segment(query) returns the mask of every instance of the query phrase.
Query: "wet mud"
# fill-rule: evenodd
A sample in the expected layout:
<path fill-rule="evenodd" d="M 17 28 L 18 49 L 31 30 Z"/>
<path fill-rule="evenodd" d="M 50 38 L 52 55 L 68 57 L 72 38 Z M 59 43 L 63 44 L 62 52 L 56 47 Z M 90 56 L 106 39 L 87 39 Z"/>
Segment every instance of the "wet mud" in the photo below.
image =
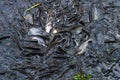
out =
<path fill-rule="evenodd" d="M 1 0 L 0 3 L 0 80 L 74 80 L 74 76 L 79 72 L 86 75 L 91 74 L 91 80 L 120 80 L 120 24 L 119 26 L 120 20 L 120 0 Z"/>

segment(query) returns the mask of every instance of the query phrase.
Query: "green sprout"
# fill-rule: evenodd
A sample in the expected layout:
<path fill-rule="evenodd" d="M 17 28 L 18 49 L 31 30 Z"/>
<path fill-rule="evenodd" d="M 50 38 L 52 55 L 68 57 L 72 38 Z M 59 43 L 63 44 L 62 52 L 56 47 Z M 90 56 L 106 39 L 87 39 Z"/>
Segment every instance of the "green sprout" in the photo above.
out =
<path fill-rule="evenodd" d="M 92 75 L 86 75 L 79 73 L 74 76 L 74 80 L 90 80 L 91 76 Z"/>
<path fill-rule="evenodd" d="M 38 3 L 34 5 L 29 8 L 27 8 L 24 12 L 24 17 L 26 20 L 26 16 L 25 16 L 27 12 L 34 8 L 38 7 L 41 3 Z"/>
<path fill-rule="evenodd" d="M 29 11 L 34 8 L 40 5 L 40 3 L 38 3 L 25 10 L 25 12 Z"/>

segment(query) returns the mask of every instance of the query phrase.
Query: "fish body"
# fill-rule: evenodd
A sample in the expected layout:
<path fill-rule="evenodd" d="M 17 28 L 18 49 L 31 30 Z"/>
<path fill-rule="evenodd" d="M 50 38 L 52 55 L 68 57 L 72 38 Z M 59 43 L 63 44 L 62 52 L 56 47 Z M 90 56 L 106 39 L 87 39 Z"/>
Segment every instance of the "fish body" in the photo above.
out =
<path fill-rule="evenodd" d="M 28 35 L 32 35 L 31 38 L 33 40 L 37 40 L 38 42 L 38 44 L 40 44 L 44 46 L 46 46 L 45 43 L 45 42 L 42 38 L 37 36 L 38 35 L 42 35 L 42 31 L 41 28 L 36 28 L 32 27 L 34 28 L 30 28 L 28 34 Z"/>
<path fill-rule="evenodd" d="M 87 47 L 90 41 L 91 43 L 92 39 L 89 39 L 83 43 L 79 46 L 77 50 L 77 54 L 79 54 L 79 55 L 85 52 Z"/>

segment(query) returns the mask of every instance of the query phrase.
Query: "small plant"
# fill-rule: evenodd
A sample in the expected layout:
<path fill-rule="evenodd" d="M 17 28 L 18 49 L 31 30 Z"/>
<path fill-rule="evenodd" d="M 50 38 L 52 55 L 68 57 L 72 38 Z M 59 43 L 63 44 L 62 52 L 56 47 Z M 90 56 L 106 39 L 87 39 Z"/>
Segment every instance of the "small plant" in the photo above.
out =
<path fill-rule="evenodd" d="M 90 80 L 91 76 L 90 75 L 86 75 L 79 73 L 74 76 L 74 80 Z"/>
<path fill-rule="evenodd" d="M 27 8 L 24 12 L 24 16 L 23 16 L 26 20 L 27 16 L 26 15 L 29 10 L 30 12 L 30 10 L 35 8 L 39 6 L 41 3 L 38 3 L 34 5 L 29 8 Z"/>

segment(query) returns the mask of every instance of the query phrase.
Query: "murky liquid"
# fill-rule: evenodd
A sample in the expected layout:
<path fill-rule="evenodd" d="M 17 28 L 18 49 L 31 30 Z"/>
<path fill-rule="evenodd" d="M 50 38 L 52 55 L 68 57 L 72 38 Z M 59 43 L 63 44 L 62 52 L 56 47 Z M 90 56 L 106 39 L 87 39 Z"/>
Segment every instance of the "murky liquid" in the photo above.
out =
<path fill-rule="evenodd" d="M 120 18 L 119 16 L 120 12 L 120 0 L 100 0 L 102 1 L 96 0 L 48 0 L 28 0 L 30 1 L 24 0 L 7 0 L 3 1 L 0 1 L 0 80 L 74 80 L 74 75 L 80 72 L 84 74 L 89 74 L 92 76 L 91 80 L 120 80 L 120 74 L 119 76 L 120 70 L 120 41 L 119 37 L 120 33 L 120 28 L 119 24 Z M 88 43 L 81 55 L 78 55 L 77 52 L 78 46 L 83 46 L 84 42 L 92 38 L 92 43 Z M 24 17 L 24 11 L 34 5 L 38 3 L 39 2 L 42 4 L 32 9 L 28 12 L 30 14 L 26 20 Z M 51 23 L 48 25 L 49 21 Z M 83 48 L 81 47 L 81 51 Z"/>

